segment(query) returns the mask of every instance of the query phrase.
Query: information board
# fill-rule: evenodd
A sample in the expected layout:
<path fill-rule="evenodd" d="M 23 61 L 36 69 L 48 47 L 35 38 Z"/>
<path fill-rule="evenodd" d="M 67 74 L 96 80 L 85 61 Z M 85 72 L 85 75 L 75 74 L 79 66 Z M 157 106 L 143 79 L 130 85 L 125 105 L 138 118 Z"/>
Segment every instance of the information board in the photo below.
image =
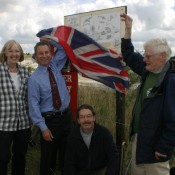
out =
<path fill-rule="evenodd" d="M 64 22 L 66 26 L 70 26 L 86 34 L 105 47 L 109 48 L 114 49 L 117 51 L 120 51 L 121 37 L 123 37 L 124 33 L 124 23 L 120 21 L 120 14 L 125 13 L 126 13 L 126 6 L 121 6 L 123 7 L 118 7 L 100 10 L 82 13 L 66 16 L 64 18 Z"/>

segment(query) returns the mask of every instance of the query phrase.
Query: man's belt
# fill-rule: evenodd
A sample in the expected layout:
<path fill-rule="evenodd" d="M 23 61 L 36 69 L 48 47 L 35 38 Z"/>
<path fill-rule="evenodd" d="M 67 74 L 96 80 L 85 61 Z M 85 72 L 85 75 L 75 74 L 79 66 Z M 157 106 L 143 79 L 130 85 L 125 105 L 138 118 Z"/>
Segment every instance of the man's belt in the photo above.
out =
<path fill-rule="evenodd" d="M 62 116 L 66 113 L 68 112 L 69 108 L 70 107 L 66 108 L 66 109 L 62 111 L 56 112 L 51 111 L 43 112 L 42 115 L 44 118 L 50 118 L 55 117 Z"/>

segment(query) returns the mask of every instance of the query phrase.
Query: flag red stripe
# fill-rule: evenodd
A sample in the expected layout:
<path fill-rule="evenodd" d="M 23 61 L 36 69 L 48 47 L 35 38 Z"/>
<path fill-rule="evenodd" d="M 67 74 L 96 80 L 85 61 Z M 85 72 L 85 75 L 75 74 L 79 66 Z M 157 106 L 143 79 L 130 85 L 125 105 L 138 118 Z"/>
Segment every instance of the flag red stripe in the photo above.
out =
<path fill-rule="evenodd" d="M 72 63 L 78 65 L 84 69 L 89 70 L 87 71 L 98 72 L 100 73 L 101 72 L 112 75 L 121 75 L 126 77 L 128 76 L 126 71 L 121 71 L 120 74 L 117 73 L 113 71 L 106 68 L 102 67 L 101 66 L 97 64 L 92 62 L 88 62 L 81 59 L 78 59 L 76 55 L 74 53 L 69 45 L 65 42 L 61 40 L 59 40 L 59 43 L 64 47 L 65 51 Z"/>
<path fill-rule="evenodd" d="M 87 57 L 94 56 L 94 55 L 98 56 L 100 54 L 104 54 L 105 52 L 99 49 L 98 50 L 90 51 L 83 54 L 80 54 L 80 56 Z"/>

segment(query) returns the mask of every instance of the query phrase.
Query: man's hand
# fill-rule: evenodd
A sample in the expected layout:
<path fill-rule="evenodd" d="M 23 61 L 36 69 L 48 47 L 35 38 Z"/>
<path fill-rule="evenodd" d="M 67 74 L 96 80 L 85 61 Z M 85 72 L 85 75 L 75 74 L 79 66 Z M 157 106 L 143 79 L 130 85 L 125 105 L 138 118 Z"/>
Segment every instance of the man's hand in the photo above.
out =
<path fill-rule="evenodd" d="M 155 157 L 158 161 L 160 158 L 166 158 L 168 156 L 163 154 L 162 154 L 158 152 L 155 152 Z"/>
<path fill-rule="evenodd" d="M 126 39 L 130 39 L 131 38 L 132 26 L 133 19 L 129 16 L 126 14 L 124 13 L 119 16 L 121 16 L 121 20 L 125 22 L 125 34 L 124 38 Z"/>
<path fill-rule="evenodd" d="M 49 129 L 45 129 L 47 130 L 42 131 L 42 136 L 45 141 L 52 141 L 54 137 L 53 136 L 50 130 Z"/>
<path fill-rule="evenodd" d="M 132 28 L 132 24 L 133 20 L 130 16 L 124 13 L 120 15 L 122 19 L 120 20 L 125 21 L 125 25 L 126 29 L 131 29 Z"/>
<path fill-rule="evenodd" d="M 43 41 L 48 42 L 49 43 L 51 39 L 49 38 L 44 37 L 40 37 L 40 40 Z"/>

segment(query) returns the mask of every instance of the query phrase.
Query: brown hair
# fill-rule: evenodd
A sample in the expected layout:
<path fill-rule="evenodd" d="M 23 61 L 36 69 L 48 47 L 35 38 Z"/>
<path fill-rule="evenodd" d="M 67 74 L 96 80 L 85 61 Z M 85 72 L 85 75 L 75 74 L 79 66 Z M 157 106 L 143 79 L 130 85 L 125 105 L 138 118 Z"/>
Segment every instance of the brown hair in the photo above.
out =
<path fill-rule="evenodd" d="M 79 107 L 77 110 L 77 118 L 79 118 L 79 111 L 83 109 L 89 109 L 92 113 L 94 117 L 96 115 L 94 110 L 93 107 L 87 104 L 83 104 L 80 106 Z"/>
<path fill-rule="evenodd" d="M 36 44 L 34 47 L 34 57 L 36 54 L 38 46 L 46 46 L 44 45 L 48 46 L 49 50 L 50 48 L 50 44 L 44 41 L 41 41 L 37 43 Z"/>

